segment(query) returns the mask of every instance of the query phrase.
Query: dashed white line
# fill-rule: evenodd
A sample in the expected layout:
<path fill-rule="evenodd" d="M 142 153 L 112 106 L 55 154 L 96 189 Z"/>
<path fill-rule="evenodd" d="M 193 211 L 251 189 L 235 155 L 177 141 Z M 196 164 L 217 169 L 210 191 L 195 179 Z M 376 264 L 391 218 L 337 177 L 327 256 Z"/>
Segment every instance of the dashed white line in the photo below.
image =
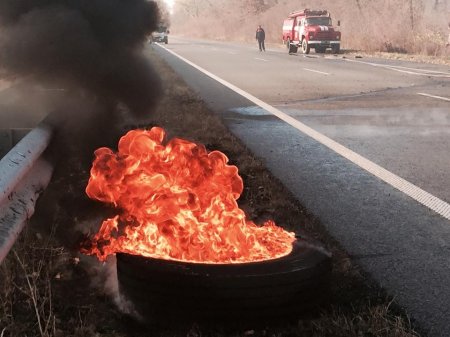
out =
<path fill-rule="evenodd" d="M 330 75 L 330 73 L 328 73 L 324 72 L 311 69 L 307 68 L 303 68 L 304 70 L 312 72 L 317 73 L 324 75 Z"/>
<path fill-rule="evenodd" d="M 160 45 L 160 47 L 196 69 L 242 96 L 251 101 L 255 104 L 276 116 L 298 130 L 319 142 L 360 167 L 375 176 L 427 207 L 449 220 L 450 220 L 450 204 L 427 192 L 417 186 L 387 170 L 326 136 L 263 101 L 197 65 L 174 52 Z"/>
<path fill-rule="evenodd" d="M 446 97 L 439 96 L 423 93 L 418 93 L 416 94 L 428 97 L 442 100 L 447 101 L 449 101 L 450 103 L 450 98 L 446 98 Z"/>
<path fill-rule="evenodd" d="M 268 62 L 268 60 L 260 58 L 254 58 L 257 60 L 261 61 Z"/>

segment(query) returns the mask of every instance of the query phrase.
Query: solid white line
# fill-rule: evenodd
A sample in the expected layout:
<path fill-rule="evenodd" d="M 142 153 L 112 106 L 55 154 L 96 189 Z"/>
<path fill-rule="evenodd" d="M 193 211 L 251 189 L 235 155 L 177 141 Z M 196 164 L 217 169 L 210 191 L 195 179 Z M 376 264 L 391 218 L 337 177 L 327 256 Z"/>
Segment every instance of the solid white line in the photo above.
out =
<path fill-rule="evenodd" d="M 449 220 L 450 220 L 450 204 L 436 197 L 413 184 L 398 176 L 333 140 L 315 130 L 263 101 L 215 75 L 172 51 L 158 44 L 159 46 L 186 63 L 213 79 L 237 93 L 279 118 L 298 130 L 314 139 L 352 162 L 405 194 Z"/>
<path fill-rule="evenodd" d="M 430 70 L 418 69 L 404 67 L 391 65 L 386 65 L 377 63 L 361 61 L 358 60 L 344 59 L 345 61 L 350 62 L 360 63 L 382 68 L 412 75 L 421 76 L 435 77 L 444 78 L 450 78 L 450 74 L 443 72 L 434 71 Z"/>
<path fill-rule="evenodd" d="M 434 98 L 446 101 L 450 101 L 450 98 L 443 97 L 434 95 L 432 95 L 424 93 L 416 93 L 419 95 L 425 96 L 427 97 Z"/>
<path fill-rule="evenodd" d="M 256 60 L 265 61 L 263 62 L 268 62 L 268 60 L 260 58 L 255 58 Z"/>
<path fill-rule="evenodd" d="M 386 66 L 400 69 L 413 70 L 411 71 L 417 72 L 432 73 L 444 75 L 450 75 L 450 74 L 445 72 L 439 71 L 430 70 L 426 69 L 414 68 L 407 67 L 394 65 L 386 65 Z"/>
<path fill-rule="evenodd" d="M 304 70 L 317 73 L 325 75 L 330 75 L 330 73 L 323 72 L 311 69 L 305 68 L 303 68 Z"/>

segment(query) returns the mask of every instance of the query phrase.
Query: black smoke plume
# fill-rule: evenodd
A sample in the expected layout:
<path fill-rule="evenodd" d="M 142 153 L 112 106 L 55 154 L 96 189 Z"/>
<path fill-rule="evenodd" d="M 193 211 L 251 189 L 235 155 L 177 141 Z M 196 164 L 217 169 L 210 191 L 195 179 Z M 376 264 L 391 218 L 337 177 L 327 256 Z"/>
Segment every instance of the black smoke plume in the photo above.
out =
<path fill-rule="evenodd" d="M 142 45 L 150 33 L 156 29 L 160 17 L 156 2 L 143 0 L 0 0 L 0 77 L 31 77 L 35 79 L 49 80 L 81 87 L 101 98 L 123 103 L 134 113 L 138 115 L 147 114 L 156 102 L 161 92 L 160 80 L 150 65 L 141 53 Z"/>

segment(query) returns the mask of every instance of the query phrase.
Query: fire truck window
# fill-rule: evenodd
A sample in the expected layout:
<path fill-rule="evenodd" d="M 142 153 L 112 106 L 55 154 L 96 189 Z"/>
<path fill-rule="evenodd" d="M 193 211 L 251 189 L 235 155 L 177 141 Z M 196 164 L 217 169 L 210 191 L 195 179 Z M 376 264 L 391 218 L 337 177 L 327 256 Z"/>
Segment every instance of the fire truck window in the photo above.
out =
<path fill-rule="evenodd" d="M 307 19 L 306 20 L 306 25 L 323 25 L 327 26 L 331 25 L 331 18 L 327 17 L 311 17 Z"/>

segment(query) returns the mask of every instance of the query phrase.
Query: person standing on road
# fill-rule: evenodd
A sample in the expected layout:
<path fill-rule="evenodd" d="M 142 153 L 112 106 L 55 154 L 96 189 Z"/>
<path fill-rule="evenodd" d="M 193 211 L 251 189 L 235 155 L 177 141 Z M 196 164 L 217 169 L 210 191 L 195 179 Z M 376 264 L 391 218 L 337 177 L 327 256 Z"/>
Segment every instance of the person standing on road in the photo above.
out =
<path fill-rule="evenodd" d="M 263 28 L 259 25 L 256 31 L 256 40 L 258 41 L 260 53 L 262 51 L 265 51 L 265 46 L 264 42 L 265 38 L 265 32 Z"/>

